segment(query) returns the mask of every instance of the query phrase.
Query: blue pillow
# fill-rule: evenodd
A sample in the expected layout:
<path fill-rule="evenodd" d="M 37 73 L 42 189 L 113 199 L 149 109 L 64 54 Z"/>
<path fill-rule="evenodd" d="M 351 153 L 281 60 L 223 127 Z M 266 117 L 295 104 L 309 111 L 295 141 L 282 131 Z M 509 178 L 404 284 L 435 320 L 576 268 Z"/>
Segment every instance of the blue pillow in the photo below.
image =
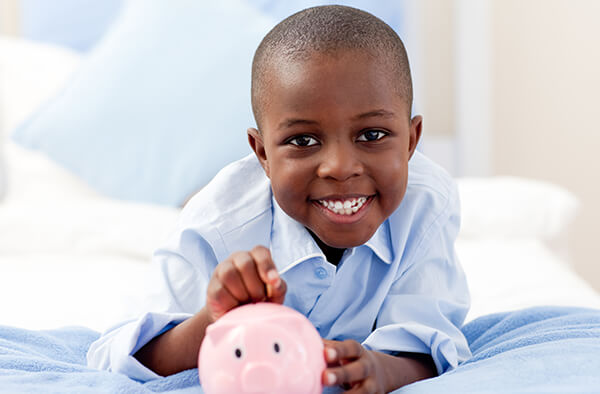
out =
<path fill-rule="evenodd" d="M 19 13 L 20 33 L 25 38 L 69 47 L 79 51 L 87 51 L 100 39 L 115 18 L 124 0 L 54 0 L 50 1 L 44 0 L 19 0 Z"/>
<path fill-rule="evenodd" d="M 253 52 L 266 32 L 274 25 L 274 21 L 240 0 L 213 1 L 183 0 L 129 0 L 111 30 L 85 59 L 81 67 L 63 90 L 13 133 L 14 140 L 24 146 L 41 151 L 106 195 L 122 199 L 178 206 L 190 195 L 207 183 L 218 170 L 228 163 L 250 153 L 245 130 L 254 124 L 250 104 L 250 75 Z"/>

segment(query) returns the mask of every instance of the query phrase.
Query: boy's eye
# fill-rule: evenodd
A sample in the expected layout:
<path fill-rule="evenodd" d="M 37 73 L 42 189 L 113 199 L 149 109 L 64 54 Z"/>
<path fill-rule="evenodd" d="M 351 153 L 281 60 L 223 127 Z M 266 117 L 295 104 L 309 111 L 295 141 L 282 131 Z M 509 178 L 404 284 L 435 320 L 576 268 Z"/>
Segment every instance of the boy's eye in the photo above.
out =
<path fill-rule="evenodd" d="M 293 145 L 304 147 L 311 146 L 317 144 L 318 142 L 316 139 L 310 136 L 306 135 L 300 135 L 302 136 L 297 136 L 287 141 Z"/>
<path fill-rule="evenodd" d="M 367 130 L 362 133 L 358 138 L 357 140 L 360 141 L 375 141 L 380 139 L 386 136 L 388 133 L 385 132 L 381 130 L 371 129 L 372 130 Z"/>

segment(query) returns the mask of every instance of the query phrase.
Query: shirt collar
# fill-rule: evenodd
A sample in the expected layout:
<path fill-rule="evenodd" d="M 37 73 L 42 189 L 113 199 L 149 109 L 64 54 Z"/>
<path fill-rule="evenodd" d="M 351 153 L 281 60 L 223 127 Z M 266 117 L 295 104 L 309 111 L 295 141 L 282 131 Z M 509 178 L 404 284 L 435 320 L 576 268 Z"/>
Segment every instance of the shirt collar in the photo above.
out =
<path fill-rule="evenodd" d="M 387 218 L 379 227 L 372 237 L 364 245 L 368 247 L 386 264 L 391 264 L 393 257 L 392 243 L 391 236 L 389 220 Z"/>
<path fill-rule="evenodd" d="M 307 260 L 314 258 L 319 258 L 326 259 L 323 253 L 306 228 L 300 223 L 288 216 L 279 206 L 273 196 L 272 198 L 273 219 L 271 235 L 271 243 L 270 248 L 273 260 L 279 272 L 282 273 Z"/>
<path fill-rule="evenodd" d="M 326 258 L 314 239 L 303 225 L 290 217 L 284 212 L 272 196 L 273 224 L 272 222 L 271 243 L 270 248 L 273 260 L 279 272 L 282 273 L 307 260 L 314 258 L 321 258 L 326 261 Z M 390 264 L 393 259 L 391 236 L 389 225 L 389 220 L 386 220 L 377 230 L 371 238 L 364 245 L 371 249 L 384 263 Z"/>

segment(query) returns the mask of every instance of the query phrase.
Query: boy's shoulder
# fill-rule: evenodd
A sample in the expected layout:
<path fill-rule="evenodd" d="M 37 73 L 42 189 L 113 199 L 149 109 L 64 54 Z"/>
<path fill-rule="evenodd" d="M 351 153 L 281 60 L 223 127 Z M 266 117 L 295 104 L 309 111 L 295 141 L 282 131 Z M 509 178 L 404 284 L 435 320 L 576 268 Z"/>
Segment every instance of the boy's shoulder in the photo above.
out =
<path fill-rule="evenodd" d="M 460 214 L 460 206 L 457 187 L 455 181 L 445 169 L 417 150 L 409 161 L 407 187 L 405 195 L 399 207 L 390 217 L 390 221 L 394 223 L 394 228 L 401 228 L 416 235 L 431 230 L 435 231 L 436 226 L 431 226 L 436 222 L 443 226 L 444 222 L 452 217 L 458 218 Z"/>
<path fill-rule="evenodd" d="M 229 164 L 219 171 L 212 180 L 195 195 L 189 201 L 183 209 L 181 217 L 196 226 L 200 224 L 213 226 L 221 232 L 226 232 L 230 229 L 238 227 L 267 212 L 270 213 L 272 204 L 270 182 L 254 153 Z"/>

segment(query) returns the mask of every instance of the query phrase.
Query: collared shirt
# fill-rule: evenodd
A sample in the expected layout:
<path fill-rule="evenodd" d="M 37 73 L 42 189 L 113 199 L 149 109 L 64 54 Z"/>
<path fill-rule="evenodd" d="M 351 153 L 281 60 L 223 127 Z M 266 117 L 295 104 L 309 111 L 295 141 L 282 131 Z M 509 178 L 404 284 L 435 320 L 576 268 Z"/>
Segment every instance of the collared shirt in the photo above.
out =
<path fill-rule="evenodd" d="M 123 323 L 108 331 L 90 347 L 87 357 L 89 366 L 125 374 L 142 382 L 159 377 L 136 360 L 133 355 L 151 339 L 200 310 L 205 304 L 207 284 L 216 265 L 234 252 L 264 245 L 269 247 L 276 267 L 288 286 L 284 303 L 308 317 L 323 338 L 338 340 L 353 339 L 370 349 L 392 354 L 396 352 L 430 353 L 440 373 L 455 367 L 470 356 L 468 345 L 460 329 L 469 307 L 469 295 L 465 277 L 455 254 L 454 245 L 460 222 L 458 194 L 455 185 L 447 173 L 417 151 L 410 160 L 407 191 L 399 207 L 377 230 L 370 240 L 363 245 L 347 249 L 337 265 L 329 263 L 307 229 L 284 212 L 273 198 L 269 181 L 256 158 L 251 155 L 226 167 L 185 206 L 175 230 L 164 246 L 155 252 L 154 259 L 161 281 L 156 297 L 152 299 L 152 309 L 137 320 Z"/>

